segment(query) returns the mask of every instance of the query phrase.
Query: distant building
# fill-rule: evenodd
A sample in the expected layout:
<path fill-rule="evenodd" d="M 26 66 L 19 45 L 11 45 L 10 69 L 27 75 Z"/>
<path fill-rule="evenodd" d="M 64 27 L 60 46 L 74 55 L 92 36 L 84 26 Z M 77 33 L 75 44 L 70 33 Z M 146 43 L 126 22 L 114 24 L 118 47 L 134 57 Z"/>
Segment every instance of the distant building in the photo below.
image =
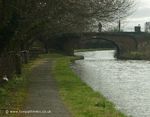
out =
<path fill-rule="evenodd" d="M 135 32 L 141 32 L 141 26 L 139 25 L 134 27 Z"/>
<path fill-rule="evenodd" d="M 145 25 L 145 32 L 149 33 L 150 31 L 150 22 L 146 22 Z"/>

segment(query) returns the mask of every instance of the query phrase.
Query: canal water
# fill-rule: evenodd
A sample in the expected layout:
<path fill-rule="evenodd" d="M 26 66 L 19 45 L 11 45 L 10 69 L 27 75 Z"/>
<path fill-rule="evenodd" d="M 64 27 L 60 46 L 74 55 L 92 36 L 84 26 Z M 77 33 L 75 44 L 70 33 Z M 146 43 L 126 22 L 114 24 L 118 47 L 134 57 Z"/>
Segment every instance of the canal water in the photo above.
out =
<path fill-rule="evenodd" d="M 146 61 L 126 60 L 116 60 L 114 57 L 115 50 L 108 50 L 106 51 L 100 51 L 82 52 L 78 52 L 74 54 L 77 55 L 82 55 L 84 56 L 84 60 L 78 60 L 74 62 L 73 68 L 81 78 L 84 82 L 85 82 L 96 91 L 100 92 L 107 98 L 116 105 L 116 108 L 120 110 L 124 113 L 129 116 L 136 117 L 150 117 L 150 61 Z"/>

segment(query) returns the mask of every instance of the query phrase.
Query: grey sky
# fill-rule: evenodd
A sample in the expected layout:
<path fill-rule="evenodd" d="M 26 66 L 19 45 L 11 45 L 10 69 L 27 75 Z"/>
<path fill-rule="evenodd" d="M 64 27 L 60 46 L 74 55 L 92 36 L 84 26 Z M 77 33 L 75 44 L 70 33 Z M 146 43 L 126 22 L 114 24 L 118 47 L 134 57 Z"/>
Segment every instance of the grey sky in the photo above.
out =
<path fill-rule="evenodd" d="M 135 12 L 125 20 L 124 27 L 122 28 L 128 31 L 132 31 L 134 30 L 134 26 L 138 26 L 136 25 L 140 24 L 142 28 L 142 30 L 144 30 L 144 26 L 145 22 L 150 21 L 150 0 L 135 0 L 136 5 L 134 9 L 135 9 Z"/>

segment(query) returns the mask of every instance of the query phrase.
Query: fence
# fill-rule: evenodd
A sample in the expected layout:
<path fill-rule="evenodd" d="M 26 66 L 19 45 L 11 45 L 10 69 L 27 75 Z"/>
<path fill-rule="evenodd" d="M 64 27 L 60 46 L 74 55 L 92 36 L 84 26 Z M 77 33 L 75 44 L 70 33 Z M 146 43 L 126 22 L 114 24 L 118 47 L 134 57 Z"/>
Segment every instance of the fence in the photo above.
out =
<path fill-rule="evenodd" d="M 21 70 L 22 64 L 27 64 L 29 60 L 29 59 L 33 58 L 32 59 L 34 58 L 39 56 L 38 55 L 42 53 L 42 51 L 30 51 L 30 52 L 26 50 L 22 51 L 18 52 L 20 53 L 10 52 L 6 53 L 2 55 L 1 54 L 0 61 L 0 83 L 2 83 L 4 81 L 3 78 L 6 77 L 9 79 L 11 79 L 12 78 L 14 74 L 19 75 L 21 74 Z"/>

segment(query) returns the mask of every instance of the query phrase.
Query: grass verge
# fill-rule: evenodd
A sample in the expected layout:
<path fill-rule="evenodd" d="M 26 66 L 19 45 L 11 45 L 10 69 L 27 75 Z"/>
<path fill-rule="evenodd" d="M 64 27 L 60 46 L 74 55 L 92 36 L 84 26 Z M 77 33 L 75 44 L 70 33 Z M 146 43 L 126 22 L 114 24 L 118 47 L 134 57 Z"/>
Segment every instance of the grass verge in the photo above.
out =
<path fill-rule="evenodd" d="M 126 117 L 126 116 L 115 109 L 113 103 L 110 102 L 104 97 L 100 94 L 96 92 L 95 92 L 88 86 L 83 82 L 81 80 L 71 69 L 70 66 L 71 61 L 77 59 L 76 57 L 72 57 L 60 55 L 51 55 L 51 57 L 53 60 L 53 75 L 57 81 L 60 92 L 60 94 L 65 103 L 69 108 L 71 112 L 74 117 Z"/>
<path fill-rule="evenodd" d="M 120 56 L 119 59 L 126 60 L 146 60 L 147 59 L 145 55 L 143 53 L 139 52 L 128 52 L 130 53 L 126 53 Z"/>
<path fill-rule="evenodd" d="M 34 67 L 35 67 L 41 63 L 43 59 L 40 58 L 38 59 L 32 61 L 31 60 L 29 64 L 23 65 L 22 74 L 19 76 L 15 76 L 10 80 L 6 83 L 2 85 L 0 85 L 0 117 L 4 117 L 5 115 L 6 110 L 13 110 L 15 111 L 21 109 L 23 107 L 25 100 L 27 96 L 28 79 L 28 76 Z M 10 114 L 9 116 L 9 114 L 5 116 L 10 117 L 15 117 L 18 115 L 12 114 L 14 115 Z"/>

